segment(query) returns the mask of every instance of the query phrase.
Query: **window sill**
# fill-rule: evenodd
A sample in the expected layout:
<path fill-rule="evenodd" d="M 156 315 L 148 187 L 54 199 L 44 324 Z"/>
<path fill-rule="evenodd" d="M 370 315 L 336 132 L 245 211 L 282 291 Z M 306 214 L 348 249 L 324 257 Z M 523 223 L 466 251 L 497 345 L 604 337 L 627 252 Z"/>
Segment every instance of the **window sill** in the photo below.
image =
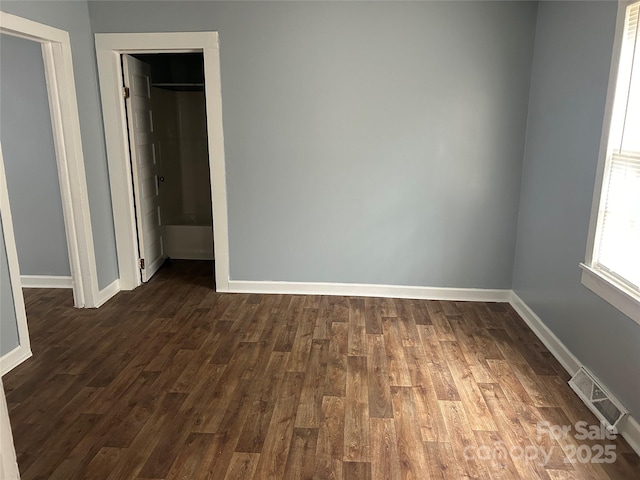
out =
<path fill-rule="evenodd" d="M 605 273 L 595 269 L 585 264 L 580 264 L 582 271 L 581 281 L 583 285 L 601 297 L 631 319 L 640 325 L 640 297 L 634 292 L 630 290 Z"/>

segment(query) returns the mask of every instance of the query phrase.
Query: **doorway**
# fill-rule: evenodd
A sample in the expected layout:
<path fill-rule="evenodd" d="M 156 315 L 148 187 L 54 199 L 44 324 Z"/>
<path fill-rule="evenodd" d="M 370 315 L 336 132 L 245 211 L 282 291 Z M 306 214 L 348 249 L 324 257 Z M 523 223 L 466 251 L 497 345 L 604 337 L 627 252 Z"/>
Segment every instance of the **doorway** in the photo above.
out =
<path fill-rule="evenodd" d="M 41 45 L 31 40 L 0 33 L 0 140 L 3 146 L 3 156 L 19 261 L 21 283 L 23 287 L 48 288 L 72 288 L 72 281 L 67 240 L 64 225 L 64 216 L 49 104 Z"/>
<path fill-rule="evenodd" d="M 107 292 L 99 290 L 82 149 L 69 33 L 56 28 L 3 12 L 0 16 L 0 34 L 13 36 L 32 41 L 40 45 L 43 60 L 58 176 L 68 252 L 74 303 L 75 307 L 98 307 L 108 299 Z M 3 160 L 0 147 L 0 221 L 2 237 L 0 252 L 2 259 L 2 288 L 3 308 L 2 322 L 11 322 L 11 327 L 17 329 L 17 346 L 0 356 L 0 375 L 7 372 L 31 356 L 29 336 L 17 250 Z"/>
<path fill-rule="evenodd" d="M 189 53 L 122 54 L 122 63 L 130 154 L 141 278 L 143 283 L 151 278 L 166 259 L 197 260 L 214 260 L 211 188 L 207 139 L 203 53 Z"/>
<path fill-rule="evenodd" d="M 151 61 L 149 55 L 198 54 L 202 57 L 203 82 L 177 82 L 182 83 L 203 83 L 204 107 L 206 118 L 206 144 L 209 180 L 208 200 L 206 204 L 212 213 L 212 241 L 207 240 L 207 251 L 212 250 L 214 258 L 215 291 L 228 291 L 229 280 L 226 189 L 218 41 L 217 32 L 193 32 L 187 33 L 116 34 L 96 34 L 96 47 L 109 170 L 121 289 L 134 289 L 143 282 L 140 272 L 139 253 L 147 247 L 140 248 L 138 230 L 145 227 L 139 224 L 136 215 L 137 207 L 134 188 L 134 176 L 130 164 L 130 146 L 127 122 L 125 94 L 122 82 L 124 71 L 123 58 L 132 58 L 143 63 Z M 160 219 L 163 255 L 172 248 L 172 225 Z M 200 213 L 182 212 L 182 223 L 191 222 L 191 226 L 209 228 L 200 218 Z M 156 181 L 159 210 L 163 214 L 161 192 L 169 180 L 161 171 Z M 164 216 L 170 216 L 171 212 L 165 208 Z M 189 225 L 176 225 L 183 228 Z M 151 105 L 151 93 L 148 100 Z"/>

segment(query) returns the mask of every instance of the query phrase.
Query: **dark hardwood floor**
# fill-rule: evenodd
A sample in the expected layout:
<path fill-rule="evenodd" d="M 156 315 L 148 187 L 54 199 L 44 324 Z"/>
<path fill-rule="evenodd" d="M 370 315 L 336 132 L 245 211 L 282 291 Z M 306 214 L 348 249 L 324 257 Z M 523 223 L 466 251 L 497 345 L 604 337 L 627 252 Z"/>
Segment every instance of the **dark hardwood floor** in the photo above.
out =
<path fill-rule="evenodd" d="M 22 479 L 343 479 L 640 479 L 640 459 L 623 440 L 580 440 L 576 423 L 599 424 L 596 419 L 566 385 L 567 374 L 508 304 L 474 303 L 321 296 L 217 294 L 212 290 L 212 265 L 207 262 L 174 262 L 134 292 L 122 292 L 98 310 L 74 310 L 69 290 L 24 290 L 34 357 L 3 377 Z M 554 426 L 572 428 L 566 435 L 552 436 Z"/>

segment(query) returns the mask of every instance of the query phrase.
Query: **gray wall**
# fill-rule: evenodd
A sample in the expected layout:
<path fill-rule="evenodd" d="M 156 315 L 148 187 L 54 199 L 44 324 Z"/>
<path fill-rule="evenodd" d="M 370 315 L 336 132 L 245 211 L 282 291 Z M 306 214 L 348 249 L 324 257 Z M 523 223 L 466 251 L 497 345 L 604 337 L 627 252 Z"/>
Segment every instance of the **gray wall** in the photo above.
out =
<path fill-rule="evenodd" d="M 93 32 L 216 31 L 220 33 L 224 125 L 230 228 L 230 270 L 232 279 L 349 282 L 457 287 L 510 288 L 536 8 L 535 4 L 516 2 L 156 2 L 151 9 L 149 2 L 89 2 L 89 10 Z"/>
<path fill-rule="evenodd" d="M 0 35 L 0 140 L 2 148 L 21 274 L 69 276 L 70 271 L 55 153 L 41 47 L 39 43 L 6 35 Z"/>
<path fill-rule="evenodd" d="M 542 2 L 539 7 L 530 104 L 513 286 L 517 293 L 576 356 L 602 380 L 631 411 L 635 418 L 640 417 L 640 326 L 581 285 L 579 263 L 584 261 L 588 228 L 615 26 L 616 3 L 574 2 Z"/>
<path fill-rule="evenodd" d="M 84 155 L 91 217 L 94 239 L 99 285 L 102 289 L 118 277 L 117 262 L 106 158 L 97 76 L 94 44 L 90 29 L 87 3 L 82 1 L 60 2 L 56 1 L 34 2 L 19 2 L 3 0 L 0 5 L 1 10 L 52 26 L 69 32 L 71 41 Z M 24 139 L 28 139 L 28 132 L 24 132 Z"/>
<path fill-rule="evenodd" d="M 17 321 L 14 305 L 8 266 L 6 248 L 4 240 L 4 232 L 0 221 L 0 233 L 3 233 L 0 237 L 0 357 L 16 348 L 19 344 Z"/>

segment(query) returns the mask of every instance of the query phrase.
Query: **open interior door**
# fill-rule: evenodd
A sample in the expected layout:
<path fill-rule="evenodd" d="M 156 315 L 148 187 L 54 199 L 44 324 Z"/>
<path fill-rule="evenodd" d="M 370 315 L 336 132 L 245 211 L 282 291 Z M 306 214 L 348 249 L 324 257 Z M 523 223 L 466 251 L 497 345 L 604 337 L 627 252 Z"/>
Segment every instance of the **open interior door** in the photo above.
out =
<path fill-rule="evenodd" d="M 163 248 L 159 193 L 159 186 L 157 174 L 156 149 L 150 96 L 151 92 L 151 74 L 149 65 L 129 55 L 122 55 L 125 84 L 127 119 L 129 135 L 130 152 L 140 260 L 141 281 L 147 282 L 163 263 L 165 259 Z"/>

